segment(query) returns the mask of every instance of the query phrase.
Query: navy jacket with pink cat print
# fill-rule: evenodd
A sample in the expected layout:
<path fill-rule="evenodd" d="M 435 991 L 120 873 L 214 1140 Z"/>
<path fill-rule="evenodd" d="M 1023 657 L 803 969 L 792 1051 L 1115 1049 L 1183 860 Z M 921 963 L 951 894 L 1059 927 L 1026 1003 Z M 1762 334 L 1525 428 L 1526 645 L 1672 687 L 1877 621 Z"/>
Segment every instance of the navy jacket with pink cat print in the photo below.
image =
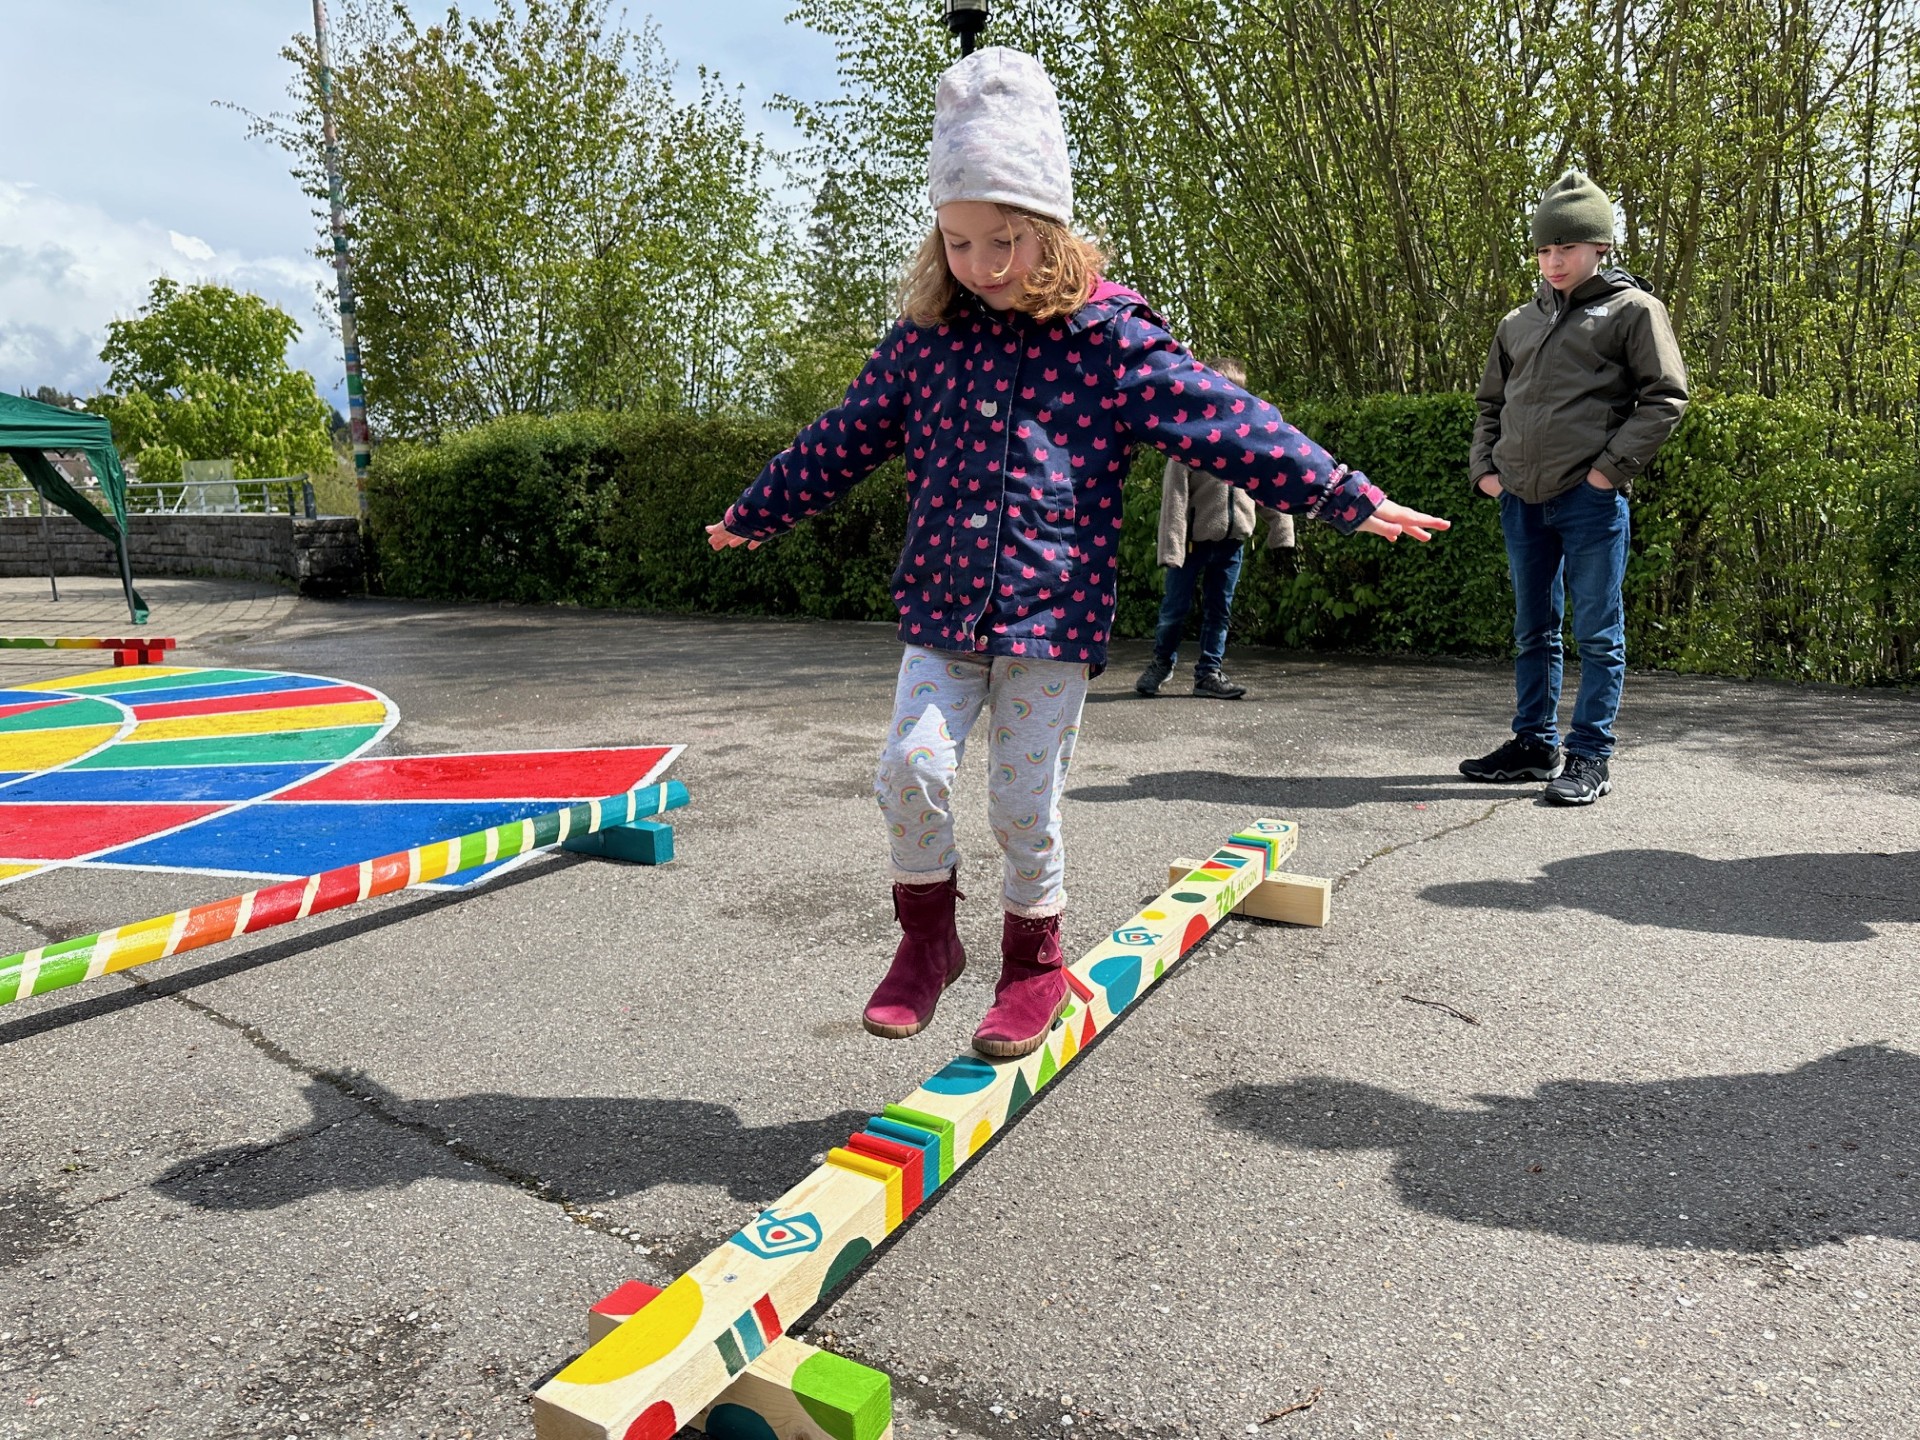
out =
<path fill-rule="evenodd" d="M 1135 292 L 1105 282 L 1071 319 L 1049 323 L 979 305 L 953 323 L 923 328 L 902 319 L 885 336 L 840 406 L 809 426 L 730 507 L 723 522 L 732 533 L 763 541 L 820 512 L 887 459 L 905 453 L 909 499 L 907 541 L 892 585 L 903 643 L 1104 666 L 1114 611 L 1124 480 L 1134 448 L 1143 444 L 1240 487 L 1265 506 L 1328 521 L 1344 534 L 1356 529 L 1385 497 L 1362 476 L 1339 465 L 1270 406 L 1196 361 Z"/>

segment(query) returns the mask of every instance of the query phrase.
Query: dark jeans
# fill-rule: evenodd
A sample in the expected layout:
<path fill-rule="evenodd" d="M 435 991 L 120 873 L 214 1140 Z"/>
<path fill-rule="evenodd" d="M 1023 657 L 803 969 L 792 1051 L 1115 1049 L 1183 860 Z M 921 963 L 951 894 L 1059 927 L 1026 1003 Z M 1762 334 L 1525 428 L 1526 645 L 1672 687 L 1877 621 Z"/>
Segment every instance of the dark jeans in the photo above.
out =
<path fill-rule="evenodd" d="M 1568 752 L 1605 760 L 1614 750 L 1613 726 L 1625 678 L 1623 583 L 1630 531 L 1628 501 L 1616 491 L 1603 490 L 1583 481 L 1573 490 L 1537 505 L 1506 494 L 1501 495 L 1501 514 L 1515 596 L 1516 712 L 1512 728 L 1518 736 L 1549 745 L 1559 744 L 1557 717 L 1563 675 L 1562 632 L 1566 599 L 1572 599 L 1574 631 L 1581 663 L 1580 684 L 1565 744 Z"/>
<path fill-rule="evenodd" d="M 1228 631 L 1230 612 L 1243 557 L 1244 540 L 1223 539 L 1191 545 L 1185 566 L 1167 568 L 1155 646 L 1156 658 L 1172 668 L 1177 659 L 1179 643 L 1197 586 L 1201 591 L 1200 654 L 1195 675 L 1221 670 Z"/>

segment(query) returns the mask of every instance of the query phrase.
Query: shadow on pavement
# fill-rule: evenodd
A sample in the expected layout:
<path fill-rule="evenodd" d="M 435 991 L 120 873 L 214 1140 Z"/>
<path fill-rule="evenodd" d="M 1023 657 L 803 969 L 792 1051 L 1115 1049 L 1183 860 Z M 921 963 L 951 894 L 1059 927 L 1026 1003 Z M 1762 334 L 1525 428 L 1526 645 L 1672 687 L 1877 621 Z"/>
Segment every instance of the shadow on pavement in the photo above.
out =
<path fill-rule="evenodd" d="M 304 1091 L 315 1117 L 270 1141 L 238 1145 L 183 1161 L 155 1180 L 152 1187 L 188 1205 L 219 1210 L 268 1210 L 330 1192 L 352 1193 L 403 1187 L 424 1177 L 456 1178 L 550 1189 L 575 1202 L 629 1196 L 663 1184 L 720 1186 L 735 1200 L 767 1204 L 791 1186 L 794 1176 L 868 1120 L 867 1112 L 849 1110 L 826 1118 L 759 1127 L 743 1126 L 735 1110 L 719 1103 L 672 1099 L 604 1097 L 531 1097 L 486 1092 L 435 1100 L 405 1100 L 358 1075 L 309 1080 Z M 287 1143 L 317 1133 L 351 1114 L 344 1096 L 360 1102 L 356 1108 L 421 1135 L 430 1145 L 360 1145 L 353 1167 L 317 1164 L 307 1147 Z"/>
<path fill-rule="evenodd" d="M 1624 922 L 1689 931 L 1830 943 L 1866 940 L 1875 936 L 1874 923 L 1920 923 L 1920 853 L 1803 853 L 1716 860 L 1668 850 L 1617 850 L 1549 862 L 1533 879 L 1468 881 L 1431 886 L 1420 892 L 1423 899 L 1445 906 L 1535 912 L 1553 909 L 1585 910 Z"/>
<path fill-rule="evenodd" d="M 1526 1096 L 1475 1095 L 1475 1109 L 1451 1109 L 1356 1081 L 1317 1076 L 1286 1084 L 1240 1085 L 1214 1092 L 1208 1099 L 1220 1123 L 1290 1149 L 1393 1151 L 1391 1179 L 1407 1207 L 1465 1224 L 1549 1233 L 1591 1243 L 1765 1252 L 1806 1248 L 1858 1236 L 1920 1238 L 1920 1056 L 1880 1045 L 1841 1050 L 1784 1073 L 1718 1075 L 1629 1083 L 1559 1079 Z"/>
<path fill-rule="evenodd" d="M 1119 783 L 1087 786 L 1067 792 L 1067 798 L 1094 804 L 1143 800 L 1246 803 L 1269 808 L 1277 814 L 1298 810 L 1339 810 L 1375 803 L 1415 803 L 1454 799 L 1495 799 L 1520 793 L 1521 787 L 1481 785 L 1468 782 L 1456 774 L 1303 777 L 1238 775 L 1215 771 L 1172 771 L 1132 776 Z"/>

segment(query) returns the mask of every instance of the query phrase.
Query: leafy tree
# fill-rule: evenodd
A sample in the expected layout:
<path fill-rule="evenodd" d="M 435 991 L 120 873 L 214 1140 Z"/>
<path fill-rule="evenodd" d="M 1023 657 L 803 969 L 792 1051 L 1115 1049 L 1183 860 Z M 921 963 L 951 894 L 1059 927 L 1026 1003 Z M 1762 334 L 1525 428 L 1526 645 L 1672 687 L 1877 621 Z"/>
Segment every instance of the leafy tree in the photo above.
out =
<path fill-rule="evenodd" d="M 327 425 L 330 407 L 317 393 L 311 376 L 287 365 L 284 352 L 299 328 L 293 318 L 263 298 L 211 283 L 185 287 L 160 276 L 135 318 L 111 322 L 101 357 L 110 367 L 110 393 L 94 397 L 88 408 L 109 418 L 120 453 L 138 462 L 143 481 L 177 483 L 185 460 L 233 457 L 237 479 L 331 470 L 335 463 Z"/>
<path fill-rule="evenodd" d="M 786 307 L 782 230 L 762 173 L 767 157 L 748 133 L 738 97 L 703 69 L 696 100 L 675 99 L 672 67 L 651 27 L 636 34 L 608 26 L 605 0 L 497 0 L 491 16 L 469 16 L 455 3 L 435 22 L 419 21 L 406 0 L 347 0 L 336 29 L 331 91 L 351 241 L 359 339 L 370 414 L 386 433 L 424 437 L 503 413 L 598 407 L 620 410 L 710 409 L 765 400 L 767 343 Z M 327 199 L 317 60 L 310 39 L 298 38 L 285 54 L 300 67 L 292 115 L 255 119 L 255 133 L 283 144 L 316 201 Z"/>

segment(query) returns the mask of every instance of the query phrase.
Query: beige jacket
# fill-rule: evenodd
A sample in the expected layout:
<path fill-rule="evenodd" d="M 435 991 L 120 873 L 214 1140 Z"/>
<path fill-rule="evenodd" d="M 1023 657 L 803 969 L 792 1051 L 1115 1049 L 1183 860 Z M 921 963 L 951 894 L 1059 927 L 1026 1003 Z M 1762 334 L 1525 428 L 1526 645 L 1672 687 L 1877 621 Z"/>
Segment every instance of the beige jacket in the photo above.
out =
<path fill-rule="evenodd" d="M 1293 516 L 1256 504 L 1245 491 L 1169 459 L 1164 472 L 1158 538 L 1158 560 L 1163 566 L 1184 567 L 1191 545 L 1229 538 L 1243 540 L 1253 533 L 1257 514 L 1268 518 L 1267 550 L 1291 548 L 1296 544 Z"/>

